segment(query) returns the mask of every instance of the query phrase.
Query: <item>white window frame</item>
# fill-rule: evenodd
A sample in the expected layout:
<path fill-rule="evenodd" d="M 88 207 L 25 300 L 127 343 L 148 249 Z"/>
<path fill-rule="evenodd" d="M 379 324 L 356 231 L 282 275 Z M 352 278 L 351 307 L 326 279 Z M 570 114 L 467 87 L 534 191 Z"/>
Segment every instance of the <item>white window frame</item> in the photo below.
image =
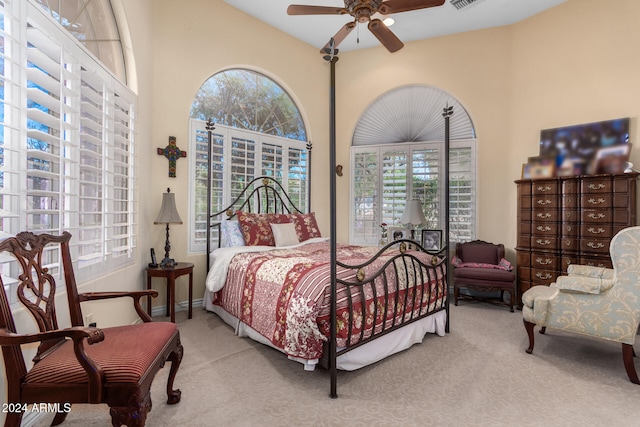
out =
<path fill-rule="evenodd" d="M 259 176 L 270 176 L 277 180 L 293 200 L 296 195 L 299 201 L 296 207 L 305 213 L 308 209 L 309 198 L 310 154 L 306 142 L 263 133 L 216 124 L 213 133 L 221 144 L 217 146 L 222 150 L 218 155 L 221 159 L 218 163 L 222 171 L 222 194 L 218 208 L 223 209 L 231 203 L 244 184 Z M 206 122 L 198 119 L 190 119 L 189 143 L 190 151 L 195 154 L 189 157 L 189 253 L 202 253 L 206 251 L 206 218 L 203 214 L 206 210 L 206 188 L 197 185 L 202 182 L 206 187 L 206 165 L 208 141 L 207 137 Z M 232 151 L 231 143 L 234 139 L 253 141 L 253 165 L 239 165 L 253 170 L 243 175 L 238 171 L 235 176 L 242 175 L 242 180 L 235 179 L 232 184 L 231 155 Z M 273 168 L 266 165 L 269 161 L 262 158 L 273 155 L 269 150 L 274 146 L 283 147 L 279 155 L 280 168 L 275 172 Z M 293 162 L 300 157 L 289 156 L 293 151 L 304 157 L 302 171 L 299 163 Z M 296 175 L 305 174 L 302 180 Z M 217 198 L 212 194 L 212 200 Z"/>
<path fill-rule="evenodd" d="M 441 184 L 445 182 L 444 173 L 444 142 L 413 142 L 411 143 L 401 143 L 352 146 L 350 152 L 350 169 L 353 173 L 350 185 L 350 192 L 349 243 L 354 244 L 378 244 L 382 230 L 380 224 L 384 222 L 390 227 L 401 227 L 405 225 L 399 223 L 403 204 L 399 209 L 394 209 L 392 219 L 386 219 L 382 211 L 382 204 L 376 201 L 383 200 L 382 187 L 383 166 L 382 159 L 385 152 L 402 151 L 407 154 L 407 162 L 411 163 L 414 152 L 427 149 L 438 151 L 438 176 L 437 203 L 439 207 L 444 206 L 445 190 Z M 372 194 L 372 201 L 373 218 L 369 224 L 360 227 L 355 223 L 360 219 L 356 217 L 357 206 L 355 206 L 356 197 L 355 182 L 356 166 L 355 162 L 356 156 L 361 153 L 370 153 L 377 156 L 377 175 L 375 187 L 375 194 Z M 471 139 L 450 141 L 450 149 L 470 148 L 471 152 L 470 173 L 474 180 L 473 186 L 471 190 L 472 220 L 467 231 L 469 238 L 461 240 L 472 240 L 476 238 L 478 209 L 477 208 L 477 139 Z M 439 209 L 436 224 L 429 224 L 430 228 L 445 230 L 447 216 L 444 209 Z M 405 192 L 403 198 L 409 195 L 414 198 L 413 173 L 409 172 L 405 176 L 406 180 Z M 450 228 L 450 236 L 451 242 L 457 241 L 454 230 Z M 456 202 L 450 196 L 450 205 Z M 366 230 L 360 234 L 357 230 Z M 399 205 L 405 202 L 401 201 Z"/>
<path fill-rule="evenodd" d="M 0 76 L 4 84 L 2 127 L 3 136 L 0 145 L 2 149 L 0 207 L 0 229 L 4 235 L 17 233 L 23 230 L 56 234 L 68 231 L 74 236 L 70 243 L 77 281 L 82 282 L 122 268 L 135 262 L 138 227 L 137 153 L 135 134 L 137 96 L 45 11 L 31 0 L 4 0 L 0 7 L 4 16 L 4 28 L 0 33 L 4 40 L 4 74 Z M 51 188 L 28 188 L 29 178 L 39 174 L 52 180 Z M 3 278 L 10 282 L 16 270 L 14 265 L 2 259 L 0 265 Z M 44 151 L 27 149 L 27 138 L 35 138 L 50 148 Z M 55 166 L 44 172 L 33 172 L 33 160 Z M 46 131 L 34 135 L 33 122 Z M 42 81 L 34 74 L 44 70 Z M 84 179 L 90 169 L 93 181 Z M 52 268 L 60 264 L 58 259 L 52 261 Z M 90 224 L 85 223 L 87 216 L 91 216 Z M 26 65 L 35 61 L 36 67 Z M 41 106 L 33 108 L 33 101 Z"/>

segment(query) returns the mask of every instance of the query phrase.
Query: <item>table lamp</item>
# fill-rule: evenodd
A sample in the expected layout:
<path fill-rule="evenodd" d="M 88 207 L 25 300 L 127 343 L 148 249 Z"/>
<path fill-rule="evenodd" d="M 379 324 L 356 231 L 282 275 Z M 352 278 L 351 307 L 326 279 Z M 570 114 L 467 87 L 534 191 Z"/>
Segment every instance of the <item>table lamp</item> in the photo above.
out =
<path fill-rule="evenodd" d="M 166 229 L 165 256 L 159 265 L 163 268 L 175 267 L 176 263 L 169 255 L 171 250 L 169 239 L 169 224 L 181 224 L 183 223 L 177 211 L 175 200 L 175 193 L 171 193 L 169 187 L 166 193 L 163 193 L 162 205 L 159 214 L 153 224 L 166 224 Z"/>
<path fill-rule="evenodd" d="M 400 223 L 405 224 L 411 224 L 411 240 L 416 241 L 415 232 L 416 226 L 426 224 L 426 219 L 422 210 L 422 206 L 421 201 L 417 199 L 407 200 L 404 211 L 400 219 Z"/>

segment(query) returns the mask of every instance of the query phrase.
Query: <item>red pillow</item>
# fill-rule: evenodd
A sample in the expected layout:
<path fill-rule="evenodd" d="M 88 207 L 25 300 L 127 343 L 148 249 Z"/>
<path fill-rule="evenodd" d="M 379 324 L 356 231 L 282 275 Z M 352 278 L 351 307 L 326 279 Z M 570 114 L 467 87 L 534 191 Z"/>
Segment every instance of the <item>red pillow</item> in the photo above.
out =
<path fill-rule="evenodd" d="M 297 235 L 300 242 L 302 242 L 315 237 L 321 237 L 321 234 L 315 218 L 314 212 L 306 214 L 289 214 L 288 216 L 291 220 L 291 222 L 294 222 Z"/>
<path fill-rule="evenodd" d="M 275 246 L 275 242 L 271 228 L 269 217 L 272 214 L 258 214 L 241 211 L 237 211 L 237 215 L 241 230 L 245 241 L 245 245 L 250 246 L 262 245 L 265 246 Z"/>
<path fill-rule="evenodd" d="M 270 223 L 280 224 L 292 222 L 295 224 L 296 233 L 300 242 L 302 242 L 314 237 L 321 237 L 314 213 L 304 214 L 259 214 L 241 211 L 237 211 L 237 215 L 241 230 L 247 246 L 257 245 L 270 246 L 275 246 L 275 241 Z"/>

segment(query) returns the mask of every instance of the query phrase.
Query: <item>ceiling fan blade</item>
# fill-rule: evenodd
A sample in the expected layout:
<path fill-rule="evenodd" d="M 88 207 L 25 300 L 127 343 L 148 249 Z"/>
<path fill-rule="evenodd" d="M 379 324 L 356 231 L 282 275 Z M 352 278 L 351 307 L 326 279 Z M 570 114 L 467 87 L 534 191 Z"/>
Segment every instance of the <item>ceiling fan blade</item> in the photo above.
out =
<path fill-rule="evenodd" d="M 328 53 L 327 50 L 328 49 L 336 48 L 347 36 L 356 26 L 356 22 L 348 22 L 337 32 L 333 38 L 333 46 L 331 46 L 331 40 L 321 49 L 321 53 Z"/>
<path fill-rule="evenodd" d="M 348 13 L 344 8 L 336 7 L 317 6 L 307 5 L 290 5 L 287 9 L 287 14 L 290 15 L 338 15 Z"/>
<path fill-rule="evenodd" d="M 379 19 L 374 19 L 369 22 L 368 27 L 375 37 L 391 52 L 395 52 L 400 49 L 404 46 L 403 42 Z"/>
<path fill-rule="evenodd" d="M 444 5 L 445 0 L 388 0 L 381 4 L 378 10 L 383 15 L 422 9 Z"/>

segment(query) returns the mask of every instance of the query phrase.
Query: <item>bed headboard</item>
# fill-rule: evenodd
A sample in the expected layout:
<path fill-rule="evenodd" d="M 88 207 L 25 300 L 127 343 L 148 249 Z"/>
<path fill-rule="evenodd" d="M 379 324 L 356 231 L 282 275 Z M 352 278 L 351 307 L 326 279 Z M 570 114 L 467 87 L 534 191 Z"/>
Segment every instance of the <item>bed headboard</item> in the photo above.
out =
<path fill-rule="evenodd" d="M 265 176 L 261 176 L 256 178 L 249 182 L 231 204 L 219 212 L 210 213 L 207 218 L 207 254 L 211 253 L 211 238 L 212 228 L 217 228 L 218 234 L 218 248 L 221 244 L 221 236 L 220 229 L 221 221 L 225 219 L 230 219 L 236 216 L 236 211 L 243 211 L 255 213 L 303 213 L 293 202 L 285 190 L 280 183 L 271 177 Z"/>

